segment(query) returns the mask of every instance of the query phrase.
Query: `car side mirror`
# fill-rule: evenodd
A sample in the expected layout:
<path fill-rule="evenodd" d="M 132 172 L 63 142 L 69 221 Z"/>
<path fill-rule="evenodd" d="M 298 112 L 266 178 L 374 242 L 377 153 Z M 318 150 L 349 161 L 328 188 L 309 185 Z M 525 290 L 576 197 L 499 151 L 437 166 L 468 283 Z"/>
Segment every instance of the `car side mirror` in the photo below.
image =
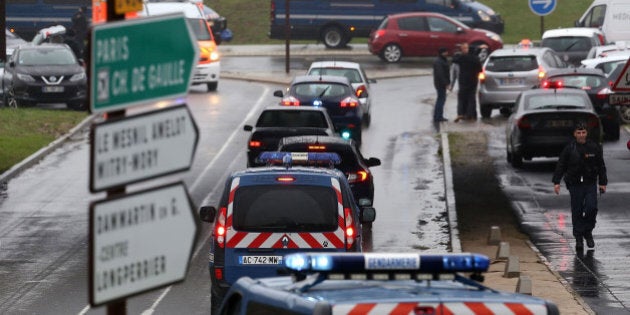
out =
<path fill-rule="evenodd" d="M 211 223 L 213 222 L 217 212 L 216 208 L 213 206 L 202 206 L 199 211 L 199 216 L 202 221 Z"/>
<path fill-rule="evenodd" d="M 251 131 L 253 130 L 253 126 L 249 125 L 244 125 L 243 129 L 246 131 Z"/>
<path fill-rule="evenodd" d="M 366 162 L 367 166 L 370 167 L 377 166 L 381 165 L 381 160 L 378 158 L 370 157 Z"/>
<path fill-rule="evenodd" d="M 277 90 L 275 91 L 274 91 L 273 95 L 277 97 L 283 97 L 283 92 L 281 90 Z"/>
<path fill-rule="evenodd" d="M 360 220 L 361 218 L 361 223 L 370 223 L 375 221 L 376 212 L 374 207 L 366 206 L 365 207 L 361 207 L 361 213 Z"/>

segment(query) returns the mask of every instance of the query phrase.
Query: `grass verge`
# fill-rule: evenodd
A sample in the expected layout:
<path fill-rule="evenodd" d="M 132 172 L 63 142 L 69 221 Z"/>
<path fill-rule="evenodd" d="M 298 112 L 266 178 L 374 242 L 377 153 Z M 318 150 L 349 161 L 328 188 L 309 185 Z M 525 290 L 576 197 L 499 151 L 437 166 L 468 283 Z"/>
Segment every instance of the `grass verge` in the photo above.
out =
<path fill-rule="evenodd" d="M 64 110 L 51 110 L 32 108 L 21 108 L 17 109 L 5 108 L 0 108 L 0 173 L 2 173 L 32 154 L 53 141 L 67 132 L 88 116 L 88 112 L 80 112 Z"/>

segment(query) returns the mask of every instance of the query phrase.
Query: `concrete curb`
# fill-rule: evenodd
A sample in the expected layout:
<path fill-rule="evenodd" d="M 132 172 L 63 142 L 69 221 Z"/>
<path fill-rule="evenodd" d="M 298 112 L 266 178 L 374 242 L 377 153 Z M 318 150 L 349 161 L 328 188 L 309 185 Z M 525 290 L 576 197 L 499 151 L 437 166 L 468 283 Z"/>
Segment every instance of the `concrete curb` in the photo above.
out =
<path fill-rule="evenodd" d="M 442 131 L 441 136 L 441 149 L 443 160 L 443 170 L 445 193 L 446 206 L 448 214 L 451 242 L 451 249 L 453 253 L 458 253 L 462 252 L 461 243 L 459 236 L 455 198 L 453 183 L 453 176 L 451 164 L 450 149 L 448 135 L 448 133 Z"/>
<path fill-rule="evenodd" d="M 94 121 L 98 116 L 93 114 L 87 117 L 77 125 L 64 135 L 47 145 L 12 167 L 0 175 L 0 188 L 3 188 L 7 186 L 9 180 L 20 174 L 24 170 L 32 166 L 56 149 L 60 147 L 64 142 L 84 128 L 86 126 Z"/>

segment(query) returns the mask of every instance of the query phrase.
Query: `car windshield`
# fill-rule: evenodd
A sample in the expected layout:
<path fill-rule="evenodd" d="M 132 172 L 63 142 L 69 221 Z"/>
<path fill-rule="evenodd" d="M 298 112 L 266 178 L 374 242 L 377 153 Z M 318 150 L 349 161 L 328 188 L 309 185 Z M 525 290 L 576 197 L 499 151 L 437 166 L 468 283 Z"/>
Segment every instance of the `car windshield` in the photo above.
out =
<path fill-rule="evenodd" d="M 77 62 L 72 52 L 68 49 L 50 48 L 51 49 L 46 48 L 42 49 L 27 49 L 20 51 L 17 62 L 20 65 L 28 66 L 47 65 L 69 65 L 76 64 Z"/>
<path fill-rule="evenodd" d="M 549 77 L 549 81 L 561 81 L 565 87 L 573 87 L 580 88 L 587 91 L 598 88 L 603 87 L 608 85 L 608 81 L 605 77 L 594 75 L 566 75 L 564 76 L 557 76 Z"/>
<path fill-rule="evenodd" d="M 535 56 L 529 55 L 522 56 L 492 56 L 488 61 L 485 67 L 486 71 L 501 72 L 526 71 L 534 70 L 538 68 L 538 63 Z"/>
<path fill-rule="evenodd" d="M 196 19 L 188 18 L 187 20 L 189 25 L 191 28 L 195 36 L 198 41 L 208 41 L 212 39 L 212 37 L 209 31 L 207 26 L 207 22 L 203 19 Z"/>
<path fill-rule="evenodd" d="M 323 75 L 342 76 L 346 77 L 352 83 L 362 83 L 361 77 L 359 71 L 355 69 L 339 68 L 312 68 L 308 74 L 311 75 Z"/>
<path fill-rule="evenodd" d="M 585 37 L 550 37 L 542 40 L 542 46 L 551 48 L 557 52 L 585 51 L 589 51 L 591 47 L 590 43 L 589 38 Z"/>
<path fill-rule="evenodd" d="M 530 110 L 541 109 L 575 108 L 588 108 L 587 102 L 591 102 L 586 98 L 579 95 L 571 94 L 567 94 L 553 93 L 555 94 L 532 95 L 528 97 L 525 101 L 526 106 L 525 108 Z"/>
<path fill-rule="evenodd" d="M 333 83 L 308 82 L 306 83 L 298 83 L 292 87 L 296 97 L 300 99 L 318 98 L 335 97 L 339 97 L 352 94 L 349 90 L 349 87 L 341 84 Z"/>
<path fill-rule="evenodd" d="M 243 231 L 280 232 L 312 232 L 335 231 L 338 226 L 338 205 L 337 194 L 332 187 L 299 185 L 291 186 L 266 185 L 239 187 L 234 194 L 234 206 L 233 225 L 236 230 Z"/>
<path fill-rule="evenodd" d="M 323 128 L 327 128 L 328 126 L 326 119 L 323 113 L 319 111 L 294 111 L 268 110 L 261 114 L 256 124 L 256 127 L 304 127 Z"/>

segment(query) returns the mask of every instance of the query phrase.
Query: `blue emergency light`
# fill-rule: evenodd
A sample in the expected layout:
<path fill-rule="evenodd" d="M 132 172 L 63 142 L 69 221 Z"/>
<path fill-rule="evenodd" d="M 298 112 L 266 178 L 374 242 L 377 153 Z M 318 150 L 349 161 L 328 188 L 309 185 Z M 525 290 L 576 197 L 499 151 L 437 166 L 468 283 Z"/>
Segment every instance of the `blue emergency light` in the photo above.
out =
<path fill-rule="evenodd" d="M 312 253 L 297 253 L 285 256 L 283 261 L 286 268 L 292 271 L 300 272 L 350 273 L 371 273 L 375 272 L 398 273 L 439 274 L 463 272 L 484 272 L 488 270 L 490 261 L 486 255 L 468 253 L 435 255 L 429 254 L 397 253 L 336 253 L 332 254 Z"/>
<path fill-rule="evenodd" d="M 295 152 L 273 151 L 266 151 L 261 153 L 260 153 L 257 159 L 260 163 L 264 163 L 268 165 L 283 165 L 288 167 L 292 165 L 323 166 L 336 165 L 341 164 L 341 159 L 339 155 L 333 152 Z"/>
<path fill-rule="evenodd" d="M 346 140 L 350 139 L 351 137 L 351 132 L 347 130 L 345 130 L 341 132 L 341 137 Z"/>

